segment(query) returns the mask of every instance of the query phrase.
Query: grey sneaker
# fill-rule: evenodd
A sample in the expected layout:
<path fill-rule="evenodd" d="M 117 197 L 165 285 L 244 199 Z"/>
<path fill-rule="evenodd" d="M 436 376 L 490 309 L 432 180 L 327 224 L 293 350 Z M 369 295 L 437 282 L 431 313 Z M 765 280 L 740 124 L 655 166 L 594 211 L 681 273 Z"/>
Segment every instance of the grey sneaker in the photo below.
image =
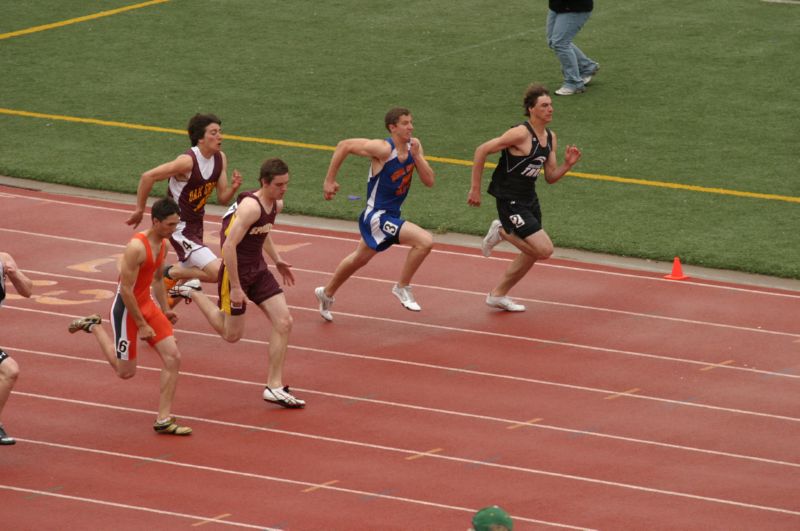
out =
<path fill-rule="evenodd" d="M 502 226 L 500 220 L 493 220 L 489 228 L 487 233 L 482 242 L 481 249 L 483 256 L 488 257 L 490 256 L 493 248 L 503 240 L 500 234 L 500 230 Z"/>
<path fill-rule="evenodd" d="M 80 330 L 90 333 L 93 326 L 101 323 L 101 316 L 97 314 L 94 314 L 89 316 L 73 320 L 70 324 L 68 328 L 69 333 L 74 333 Z"/>
<path fill-rule="evenodd" d="M 591 74 L 584 76 L 582 76 L 582 81 L 584 85 L 586 85 L 590 83 L 595 75 L 597 74 L 600 68 L 600 64 L 597 64 L 594 70 Z"/>
<path fill-rule="evenodd" d="M 202 290 L 201 283 L 198 279 L 193 279 L 181 284 L 178 284 L 169 290 L 168 295 L 171 297 L 176 299 L 183 298 L 187 304 L 191 301 L 193 293 L 197 292 Z"/>
<path fill-rule="evenodd" d="M 392 293 L 398 298 L 404 307 L 412 311 L 421 311 L 421 308 L 414 298 L 411 286 L 399 287 L 396 283 L 392 289 Z"/>
<path fill-rule="evenodd" d="M 574 88 L 563 86 L 556 90 L 555 94 L 562 96 L 567 96 L 581 93 L 585 92 L 585 88 Z"/>
<path fill-rule="evenodd" d="M 334 319 L 330 310 L 335 300 L 335 297 L 329 297 L 325 294 L 324 287 L 317 287 L 315 290 L 315 295 L 319 302 L 320 306 L 319 305 L 320 314 L 324 320 L 330 322 Z"/>
<path fill-rule="evenodd" d="M 526 310 L 526 306 L 515 303 L 512 299 L 506 296 L 500 297 L 492 296 L 491 293 L 487 295 L 486 302 L 488 306 L 511 312 L 522 312 Z"/>

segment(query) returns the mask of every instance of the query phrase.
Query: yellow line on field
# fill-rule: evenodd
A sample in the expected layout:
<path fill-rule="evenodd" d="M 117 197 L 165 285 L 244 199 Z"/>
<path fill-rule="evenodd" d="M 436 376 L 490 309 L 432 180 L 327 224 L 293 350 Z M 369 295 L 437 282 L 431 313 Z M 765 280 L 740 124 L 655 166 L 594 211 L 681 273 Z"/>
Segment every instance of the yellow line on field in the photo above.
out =
<path fill-rule="evenodd" d="M 109 16 L 128 11 L 166 2 L 170 0 L 151 0 L 149 1 L 112 10 L 103 11 L 93 14 L 61 21 L 20 30 L 2 34 L 0 34 L 0 40 L 6 39 L 19 36 L 48 30 L 95 19 Z"/>
<path fill-rule="evenodd" d="M 4 114 L 25 117 L 55 120 L 112 127 L 168 133 L 175 134 L 187 135 L 187 132 L 183 130 L 136 124 L 87 118 L 74 117 L 17 110 L 0 108 L 0 114 Z"/>
<path fill-rule="evenodd" d="M 742 197 L 800 203 L 800 197 L 750 192 L 648 180 L 578 172 L 570 172 L 566 175 L 578 178 L 664 188 Z M 184 130 L 122 122 L 50 114 L 3 108 L 0 108 L 0 114 L 24 117 L 46 119 L 103 126 L 184 135 L 188 133 Z M 225 134 L 225 139 L 246 142 L 325 151 L 335 151 L 335 146 L 315 144 L 285 140 Z M 472 161 L 460 159 L 428 156 L 428 160 L 447 164 L 471 167 Z M 494 168 L 496 164 L 486 162 L 486 168 Z"/>
<path fill-rule="evenodd" d="M 642 185 L 684 190 L 734 196 L 784 201 L 800 203 L 800 197 L 786 196 L 753 192 L 748 192 L 718 188 L 707 187 L 674 183 L 620 177 L 604 175 L 571 172 L 567 175 L 587 179 Z"/>

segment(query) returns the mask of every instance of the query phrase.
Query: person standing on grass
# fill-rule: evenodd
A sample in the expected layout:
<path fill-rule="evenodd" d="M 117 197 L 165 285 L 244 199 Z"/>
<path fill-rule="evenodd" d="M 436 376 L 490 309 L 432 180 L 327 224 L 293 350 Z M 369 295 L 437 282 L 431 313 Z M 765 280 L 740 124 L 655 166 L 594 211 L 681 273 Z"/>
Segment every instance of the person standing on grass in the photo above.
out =
<path fill-rule="evenodd" d="M 593 0 L 549 0 L 549 7 L 546 25 L 546 32 L 547 44 L 554 52 L 560 63 L 564 80 L 562 86 L 555 91 L 556 95 L 567 96 L 585 92 L 585 86 L 589 84 L 598 71 L 600 66 L 597 62 L 589 58 L 572 41 L 591 16 L 593 9 Z"/>
<path fill-rule="evenodd" d="M 519 249 L 520 253 L 511 263 L 497 285 L 489 293 L 486 299 L 487 305 L 511 312 L 525 311 L 525 306 L 514 302 L 507 294 L 511 288 L 519 282 L 537 261 L 549 258 L 553 251 L 552 241 L 542 227 L 542 215 L 535 187 L 536 180 L 543 169 L 546 183 L 552 184 L 558 181 L 580 160 L 581 152 L 575 145 L 566 146 L 564 165 L 557 162 L 557 136 L 547 126 L 552 120 L 553 110 L 551 98 L 546 88 L 541 85 L 534 84 L 529 86 L 524 96 L 523 105 L 528 119 L 521 124 L 513 127 L 500 136 L 483 143 L 475 150 L 473 164 L 471 186 L 468 197 L 468 204 L 476 207 L 481 205 L 481 179 L 487 155 L 501 151 L 500 159 L 493 173 L 488 192 L 495 197 L 499 219 L 493 221 L 481 245 L 484 256 L 490 256 L 492 248 L 504 239 Z"/>
<path fill-rule="evenodd" d="M 432 249 L 433 239 L 430 233 L 401 217 L 401 207 L 408 193 L 415 168 L 419 169 L 419 178 L 428 188 L 434 185 L 434 172 L 424 157 L 422 146 L 417 138 L 411 137 L 414 129 L 411 112 L 405 108 L 392 108 L 385 116 L 385 125 L 391 136 L 385 139 L 373 139 L 353 138 L 340 141 L 332 157 L 323 187 L 325 200 L 332 200 L 340 188 L 335 178 L 346 157 L 352 154 L 371 159 L 367 190 L 367 206 L 359 217 L 360 240 L 357 249 L 341 261 L 327 285 L 314 290 L 320 305 L 320 314 L 327 321 L 333 321 L 331 310 L 335 293 L 348 278 L 367 263 L 378 253 L 397 243 L 411 246 L 398 281 L 391 290 L 404 307 L 412 311 L 420 311 L 421 307 L 415 300 L 410 284 L 412 277 Z"/>
<path fill-rule="evenodd" d="M 170 198 L 163 198 L 154 203 L 151 210 L 152 226 L 148 231 L 136 233 L 126 246 L 120 265 L 120 278 L 116 296 L 113 302 L 110 317 L 114 336 L 113 341 L 102 325 L 100 315 L 95 314 L 72 321 L 68 328 L 70 334 L 81 330 L 94 335 L 106 359 L 120 379 L 129 379 L 135 375 L 137 366 L 137 338 L 147 341 L 160 356 L 163 364 L 160 377 L 160 394 L 157 418 L 152 428 L 159 434 L 188 435 L 193 431 L 190 427 L 179 425 L 171 412 L 180 366 L 180 355 L 171 325 L 176 322 L 177 316 L 168 306 L 162 278 L 167 247 L 167 238 L 176 230 L 180 221 L 178 204 Z"/>
<path fill-rule="evenodd" d="M 260 188 L 253 192 L 243 192 L 224 216 L 221 233 L 222 247 L 222 264 L 218 283 L 219 307 L 200 291 L 200 282 L 190 281 L 172 289 L 173 295 L 194 300 L 210 324 L 226 341 L 235 342 L 241 338 L 244 330 L 244 317 L 247 297 L 262 311 L 272 324 L 269 340 L 269 371 L 267 384 L 263 393 L 263 400 L 289 408 L 303 408 L 306 402 L 291 394 L 289 387 L 283 384 L 283 371 L 289 336 L 293 322 L 283 291 L 269 269 L 263 255 L 267 254 L 281 275 L 285 285 L 294 285 L 294 278 L 290 264 L 282 260 L 273 243 L 270 234 L 277 215 L 283 208 L 283 200 L 289 181 L 289 167 L 280 159 L 273 158 L 265 160 L 260 169 Z"/>
<path fill-rule="evenodd" d="M 227 204 L 241 185 L 242 179 L 238 171 L 234 170 L 230 187 L 227 178 L 227 157 L 221 150 L 222 139 L 221 120 L 213 114 L 197 114 L 190 119 L 187 128 L 192 147 L 172 161 L 162 164 L 143 173 L 138 186 L 136 209 L 125 223 L 136 228 L 142 220 L 148 196 L 156 182 L 168 179 L 168 196 L 174 199 L 180 207 L 180 222 L 177 229 L 169 238 L 181 265 L 165 267 L 165 287 L 168 291 L 179 281 L 197 278 L 204 282 L 216 282 L 221 261 L 203 242 L 203 222 L 206 204 L 212 192 L 216 190 L 218 203 Z"/>
<path fill-rule="evenodd" d="M 19 295 L 28 298 L 32 295 L 33 283 L 18 267 L 13 257 L 5 252 L 0 252 L 0 307 L 6 297 L 6 280 L 8 279 Z M 19 374 L 19 366 L 9 355 L 0 348 L 0 414 L 1 414 Z M 16 443 L 15 439 L 7 435 L 2 424 L 0 422 L 0 445 L 12 445 Z"/>

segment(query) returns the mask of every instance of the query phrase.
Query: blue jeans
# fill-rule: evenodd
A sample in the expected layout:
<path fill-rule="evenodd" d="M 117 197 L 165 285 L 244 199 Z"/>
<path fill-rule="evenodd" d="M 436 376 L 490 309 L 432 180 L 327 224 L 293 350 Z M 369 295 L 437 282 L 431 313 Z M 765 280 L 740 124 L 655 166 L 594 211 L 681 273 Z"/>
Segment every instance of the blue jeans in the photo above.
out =
<path fill-rule="evenodd" d="M 561 64 L 564 81 L 564 86 L 574 89 L 583 89 L 584 85 L 582 78 L 593 74 L 598 67 L 597 63 L 586 56 L 572 41 L 583 26 L 591 16 L 591 12 L 565 13 L 559 13 L 549 10 L 547 21 L 546 32 L 548 46 L 553 49 Z"/>

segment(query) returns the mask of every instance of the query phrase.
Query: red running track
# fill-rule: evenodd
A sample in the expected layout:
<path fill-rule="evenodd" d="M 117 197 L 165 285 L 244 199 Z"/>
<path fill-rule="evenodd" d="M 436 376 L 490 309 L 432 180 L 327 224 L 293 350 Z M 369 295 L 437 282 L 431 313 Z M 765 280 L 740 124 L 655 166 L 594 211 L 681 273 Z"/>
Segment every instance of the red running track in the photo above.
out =
<path fill-rule="evenodd" d="M 511 255 L 483 258 L 475 249 L 438 244 L 414 280 L 422 313 L 406 312 L 389 292 L 406 252 L 395 247 L 377 257 L 338 292 L 333 324 L 319 318 L 313 291 L 356 244 L 351 234 L 277 225 L 273 238 L 294 268 L 297 284 L 286 291 L 295 321 L 287 361 L 286 381 L 309 403 L 305 411 L 287 411 L 264 403 L 259 397 L 266 377 L 266 319 L 251 310 L 244 340 L 232 346 L 217 337 L 194 306 L 182 306 L 176 332 L 184 361 L 174 411 L 196 430 L 188 439 L 158 436 L 149 428 L 156 410 L 159 360 L 147 346 L 141 349 L 139 374 L 129 382 L 116 379 L 90 336 L 65 331 L 71 318 L 96 312 L 106 315 L 116 282 L 115 259 L 130 236 L 128 205 L 0 187 L 0 248 L 13 254 L 37 285 L 34 299 L 9 298 L 0 312 L 3 348 L 20 363 L 22 374 L 2 418 L 18 445 L 0 448 L 0 504 L 6 529 L 130 529 L 180 527 L 312 530 L 393 529 L 467 529 L 472 511 L 498 502 L 515 516 L 516 529 L 800 529 L 800 293 L 709 281 L 665 281 L 657 274 L 558 260 L 537 265 L 512 293 L 529 311 L 512 315 L 487 308 L 482 300 Z M 206 231 L 213 242 L 219 219 L 210 217 Z"/>

